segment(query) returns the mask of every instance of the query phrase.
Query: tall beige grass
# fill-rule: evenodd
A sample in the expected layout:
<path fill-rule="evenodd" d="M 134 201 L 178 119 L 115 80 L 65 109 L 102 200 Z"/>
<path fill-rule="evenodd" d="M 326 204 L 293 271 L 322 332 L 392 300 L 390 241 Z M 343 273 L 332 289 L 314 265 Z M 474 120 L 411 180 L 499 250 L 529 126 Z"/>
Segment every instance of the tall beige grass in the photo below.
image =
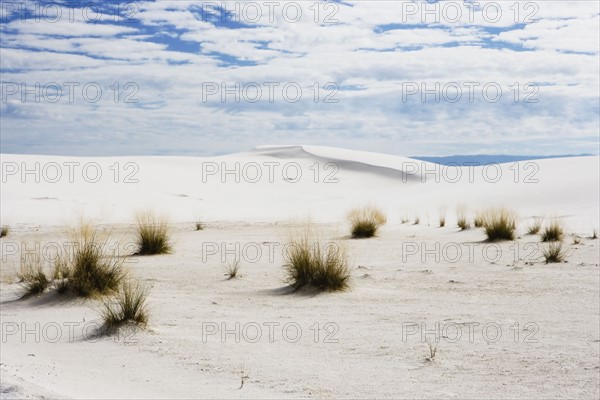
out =
<path fill-rule="evenodd" d="M 465 230 L 470 228 L 470 223 L 467 217 L 467 215 L 466 208 L 463 206 L 459 206 L 456 211 L 457 219 L 457 225 L 461 230 Z"/>
<path fill-rule="evenodd" d="M 547 247 L 543 251 L 543 255 L 546 263 L 560 263 L 566 261 L 567 254 L 567 250 L 563 246 L 562 242 L 552 242 L 548 243 Z"/>
<path fill-rule="evenodd" d="M 380 226 L 386 223 L 387 220 L 385 214 L 379 209 L 373 206 L 365 206 L 353 209 L 348 214 L 348 222 L 350 226 L 352 238 L 367 238 L 375 236 Z"/>
<path fill-rule="evenodd" d="M 538 234 L 542 226 L 543 222 L 543 217 L 533 217 L 532 221 L 530 223 L 527 227 L 527 234 L 532 235 Z"/>
<path fill-rule="evenodd" d="M 308 226 L 293 233 L 287 246 L 287 250 L 284 254 L 284 268 L 286 275 L 286 281 L 296 289 L 309 285 L 324 291 L 339 291 L 347 289 L 349 285 L 350 275 L 349 261 L 346 248 L 341 241 L 324 241 L 312 227 Z"/>
<path fill-rule="evenodd" d="M 515 213 L 505 208 L 491 208 L 483 213 L 483 225 L 488 241 L 515 240 L 516 224 L 517 217 Z"/>
<path fill-rule="evenodd" d="M 473 224 L 475 228 L 479 228 L 483 227 L 484 223 L 483 211 L 477 211 L 474 216 L 473 220 Z"/>
<path fill-rule="evenodd" d="M 105 299 L 102 305 L 101 314 L 106 329 L 108 334 L 126 323 L 135 323 L 139 325 L 146 325 L 148 321 L 147 298 L 148 292 L 147 288 L 136 282 L 125 282 L 120 288 L 114 299 Z"/>
<path fill-rule="evenodd" d="M 167 219 L 162 217 L 158 217 L 151 211 L 138 213 L 137 218 L 137 237 L 136 241 L 137 247 L 136 255 L 146 255 L 167 254 L 172 252 L 171 236 Z"/>
<path fill-rule="evenodd" d="M 43 293 L 50 285 L 51 281 L 46 274 L 43 267 L 40 254 L 24 254 L 21 260 L 20 271 L 17 275 L 17 277 L 21 286 L 21 293 L 22 297 L 26 297 Z"/>
<path fill-rule="evenodd" d="M 90 297 L 112 293 L 117 291 L 121 282 L 126 276 L 124 265 L 125 259 L 117 257 L 108 251 L 108 235 L 100 233 L 92 223 L 82 223 L 82 225 L 71 234 L 76 246 L 73 254 L 67 258 L 58 258 L 55 264 L 55 277 L 63 281 L 58 288 L 62 292 L 73 291 L 77 296 Z"/>
<path fill-rule="evenodd" d="M 438 223 L 439 221 L 439 227 L 444 227 L 446 223 L 446 208 L 444 207 L 440 209 L 439 214 L 439 218 Z"/>
<path fill-rule="evenodd" d="M 550 224 L 544 227 L 541 234 L 541 239 L 543 242 L 562 241 L 564 234 L 564 229 L 562 224 L 557 220 L 555 219 L 550 222 Z"/>

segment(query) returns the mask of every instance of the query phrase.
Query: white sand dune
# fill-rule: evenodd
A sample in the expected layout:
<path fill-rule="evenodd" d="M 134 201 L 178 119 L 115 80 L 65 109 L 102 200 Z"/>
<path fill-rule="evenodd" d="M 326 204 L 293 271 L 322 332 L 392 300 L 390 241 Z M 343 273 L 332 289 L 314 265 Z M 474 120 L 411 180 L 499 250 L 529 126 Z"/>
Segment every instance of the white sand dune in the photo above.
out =
<path fill-rule="evenodd" d="M 581 157 L 455 169 L 396 156 L 313 146 L 261 146 L 250 152 L 209 158 L 175 157 L 119 157 L 85 158 L 2 154 L 1 221 L 11 227 L 10 235 L 0 240 L 2 250 L 0 388 L 1 398 L 578 398 L 598 398 L 600 354 L 599 242 L 588 237 L 599 224 L 599 157 Z M 66 300 L 51 293 L 23 300 L 13 279 L 22 252 L 35 246 L 62 245 L 70 240 L 65 229 L 85 216 L 110 225 L 120 250 L 133 240 L 135 212 L 149 208 L 168 215 L 173 224 L 174 254 L 148 257 L 132 257 L 127 263 L 132 275 L 149 287 L 150 329 L 113 337 L 94 338 L 90 332 L 100 323 L 96 300 Z M 286 293 L 281 256 L 290 225 L 309 218 L 348 245 L 352 269 L 351 290 L 341 293 Z M 461 205 L 470 213 L 487 206 L 505 206 L 519 213 L 518 240 L 487 245 L 481 228 L 460 232 L 455 224 L 455 209 Z M 539 237 L 524 234 L 530 216 L 560 217 L 568 232 L 581 235 L 581 244 L 573 245 L 567 236 L 568 263 L 543 264 Z M 370 203 L 385 209 L 389 220 L 375 239 L 348 240 L 344 216 L 351 207 Z M 240 279 L 225 280 L 223 266 L 240 256 Z M 448 210 L 447 226 L 441 229 L 436 224 L 441 207 Z M 240 176 L 213 174 L 215 168 L 233 170 L 238 162 Z M 427 361 L 429 342 L 438 341 L 435 361 Z M 421 224 L 400 224 L 400 219 L 419 216 Z M 33 169 L 39 163 L 39 180 L 34 173 L 22 176 L 22 168 Z M 206 222 L 206 230 L 194 232 L 195 220 Z M 68 180 L 68 164 L 75 168 L 73 183 Z M 239 369 L 243 368 L 248 376 L 242 388 Z M 459 249 L 458 257 L 444 253 L 446 248 Z M 94 167 L 103 173 L 94 184 Z M 57 180 L 52 168 L 59 168 L 63 178 Z M 257 165 L 262 179 L 255 179 Z M 80 175 L 86 165 L 89 175 Z"/>
<path fill-rule="evenodd" d="M 317 221 L 340 221 L 349 207 L 369 202 L 384 207 L 391 217 L 419 215 L 423 219 L 435 220 L 441 207 L 447 208 L 450 215 L 457 206 L 463 205 L 473 211 L 481 207 L 501 205 L 513 208 L 525 217 L 544 214 L 565 217 L 573 223 L 575 228 L 586 231 L 596 227 L 598 219 L 598 157 L 583 157 L 529 161 L 488 166 L 448 167 L 397 156 L 314 146 L 261 146 L 250 152 L 210 158 L 162 157 L 74 158 L 43 156 L 3 155 L 2 220 L 17 223 L 61 224 L 84 215 L 115 223 L 131 221 L 137 210 L 151 208 L 168 214 L 175 223 L 202 218 L 207 220 L 268 222 L 310 217 Z M 25 170 L 34 170 L 38 162 L 38 173 L 23 174 Z M 69 179 L 69 161 L 72 166 L 72 184 Z M 97 171 L 102 174 L 96 183 Z"/>

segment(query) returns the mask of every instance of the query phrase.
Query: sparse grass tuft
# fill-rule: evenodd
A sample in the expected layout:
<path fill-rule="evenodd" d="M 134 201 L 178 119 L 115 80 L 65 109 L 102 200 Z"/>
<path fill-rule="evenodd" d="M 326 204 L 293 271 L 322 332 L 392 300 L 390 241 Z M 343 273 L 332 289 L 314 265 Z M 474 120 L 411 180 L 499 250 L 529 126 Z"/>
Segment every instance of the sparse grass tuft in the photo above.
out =
<path fill-rule="evenodd" d="M 34 254 L 26 256 L 21 265 L 21 272 L 17 276 L 20 282 L 22 289 L 22 297 L 30 296 L 42 293 L 50 286 L 51 282 L 43 271 L 43 267 L 38 256 Z"/>
<path fill-rule="evenodd" d="M 591 239 L 596 239 L 598 238 L 597 234 L 597 230 L 595 229 L 594 229 L 592 234 Z"/>
<path fill-rule="evenodd" d="M 562 242 L 551 242 L 543 251 L 543 255 L 546 263 L 557 263 L 564 262 L 566 258 L 566 251 L 563 247 Z"/>
<path fill-rule="evenodd" d="M 457 210 L 457 225 L 461 230 L 465 230 L 470 228 L 470 222 L 468 221 L 464 207 L 459 207 Z"/>
<path fill-rule="evenodd" d="M 322 291 L 340 291 L 348 288 L 350 273 L 346 248 L 340 242 L 331 242 L 324 245 L 312 231 L 307 227 L 304 231 L 296 235 L 292 239 L 287 252 L 284 255 L 284 267 L 286 274 L 286 281 L 293 286 L 296 290 L 308 284 Z"/>
<path fill-rule="evenodd" d="M 578 245 L 581 244 L 581 238 L 578 236 L 574 234 L 572 238 L 573 242 L 572 244 L 574 245 Z"/>
<path fill-rule="evenodd" d="M 440 227 L 444 227 L 446 222 L 446 209 L 444 208 L 443 207 L 440 211 L 439 221 L 439 225 Z"/>
<path fill-rule="evenodd" d="M 564 233 L 562 225 L 558 221 L 554 220 L 550 225 L 545 227 L 541 235 L 542 242 L 561 241 Z"/>
<path fill-rule="evenodd" d="M 429 348 L 429 357 L 425 357 L 427 358 L 425 360 L 432 363 L 436 355 L 437 349 L 437 345 L 435 345 L 428 341 L 427 343 Z"/>
<path fill-rule="evenodd" d="M 541 228 L 543 222 L 543 218 L 541 217 L 534 217 L 532 222 L 531 223 L 527 228 L 527 234 L 532 235 L 538 234 Z"/>
<path fill-rule="evenodd" d="M 382 211 L 372 206 L 367 206 L 354 209 L 348 213 L 348 219 L 351 229 L 351 234 L 352 238 L 369 238 L 375 236 L 379 227 L 386 223 L 386 217 Z"/>
<path fill-rule="evenodd" d="M 516 215 L 512 212 L 503 208 L 491 209 L 484 213 L 483 220 L 483 225 L 488 241 L 514 240 L 516 228 Z"/>
<path fill-rule="evenodd" d="M 9 227 L 6 225 L 4 225 L 0 227 L 0 238 L 8 236 L 9 232 Z"/>
<path fill-rule="evenodd" d="M 127 282 L 123 284 L 116 296 L 114 300 L 106 300 L 102 305 L 101 314 L 105 327 L 109 333 L 113 331 L 125 323 L 129 322 L 136 323 L 140 325 L 146 325 L 148 321 L 147 300 L 147 289 L 138 283 Z"/>
<path fill-rule="evenodd" d="M 416 217 L 415 218 L 413 224 L 413 225 L 417 225 L 420 224 L 420 217 L 418 216 Z"/>
<path fill-rule="evenodd" d="M 240 368 L 240 385 L 239 389 L 242 389 L 245 383 L 246 379 L 249 379 L 249 375 L 250 371 L 248 369 L 248 372 L 243 364 Z"/>
<path fill-rule="evenodd" d="M 89 297 L 107 294 L 117 291 L 126 274 L 123 265 L 124 260 L 103 253 L 107 239 L 101 240 L 95 228 L 85 224 L 80 229 L 77 239 L 77 246 L 72 259 L 69 263 L 59 259 L 55 268 L 55 275 L 61 276 L 64 281 L 61 291 L 65 292 L 69 289 L 73 290 L 78 296 Z"/>
<path fill-rule="evenodd" d="M 41 293 L 52 285 L 60 295 L 69 292 L 82 297 L 92 297 L 109 294 L 116 292 L 126 275 L 126 271 L 123 265 L 125 259 L 120 259 L 112 255 L 105 255 L 106 239 L 102 240 L 94 227 L 88 224 L 82 224 L 79 229 L 72 234 L 73 252 L 71 256 L 61 256 L 56 258 L 53 263 L 53 271 L 50 278 L 44 273 L 39 256 L 31 254 L 22 262 L 21 273 L 17 275 L 23 285 L 25 295 Z"/>
<path fill-rule="evenodd" d="M 473 219 L 473 223 L 474 227 L 479 228 L 483 227 L 484 223 L 484 220 L 483 215 L 481 212 L 477 212 Z"/>
<path fill-rule="evenodd" d="M 137 234 L 137 245 L 138 249 L 135 255 L 146 255 L 167 254 L 171 252 L 172 248 L 170 241 L 170 234 L 166 219 L 157 219 L 152 212 L 138 213 L 137 220 L 138 227 Z"/>
<path fill-rule="evenodd" d="M 463 217 L 459 217 L 457 221 L 457 223 L 458 227 L 462 230 L 466 230 L 470 228 L 470 224 L 468 220 L 467 219 Z"/>
<path fill-rule="evenodd" d="M 227 279 L 233 279 L 237 277 L 239 270 L 239 264 L 240 264 L 238 260 L 237 260 L 232 263 L 230 263 L 225 267 L 226 271 L 225 275 L 229 278 Z"/>
<path fill-rule="evenodd" d="M 55 261 L 54 266 L 53 277 L 54 284 L 58 293 L 61 294 L 65 294 L 69 289 L 69 279 L 71 274 L 71 270 L 69 266 L 68 262 L 66 258 L 59 257 Z"/>
<path fill-rule="evenodd" d="M 204 230 L 204 225 L 199 221 L 195 223 L 196 232 L 197 231 Z"/>

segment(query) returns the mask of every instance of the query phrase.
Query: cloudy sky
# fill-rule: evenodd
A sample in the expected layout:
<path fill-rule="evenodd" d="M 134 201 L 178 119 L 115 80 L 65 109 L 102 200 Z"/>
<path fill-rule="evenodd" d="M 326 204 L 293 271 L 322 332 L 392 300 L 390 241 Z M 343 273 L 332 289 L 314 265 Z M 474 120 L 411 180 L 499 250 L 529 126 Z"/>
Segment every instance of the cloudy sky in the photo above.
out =
<path fill-rule="evenodd" d="M 600 126 L 599 59 L 600 1 L 442 1 L 433 3 L 404 1 L 186 1 L 86 1 L 20 2 L 2 0 L 0 33 L 1 105 L 1 152 L 67 155 L 208 155 L 245 151 L 262 144 L 310 144 L 334 146 L 405 155 L 598 153 Z"/>

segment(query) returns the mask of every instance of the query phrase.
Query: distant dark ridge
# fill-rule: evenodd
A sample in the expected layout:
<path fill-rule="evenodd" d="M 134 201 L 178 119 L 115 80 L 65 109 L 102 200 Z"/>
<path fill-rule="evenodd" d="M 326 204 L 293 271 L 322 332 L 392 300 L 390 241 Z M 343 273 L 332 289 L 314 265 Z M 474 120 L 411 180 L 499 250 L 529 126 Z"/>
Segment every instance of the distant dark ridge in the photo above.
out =
<path fill-rule="evenodd" d="M 443 165 L 458 165 L 462 166 L 471 165 L 482 165 L 495 163 L 499 164 L 512 162 L 532 160 L 559 158 L 571 157 L 594 156 L 591 154 L 580 154 L 576 155 L 560 155 L 540 156 L 498 155 L 459 155 L 439 157 L 417 156 L 411 157 L 411 158 Z"/>

